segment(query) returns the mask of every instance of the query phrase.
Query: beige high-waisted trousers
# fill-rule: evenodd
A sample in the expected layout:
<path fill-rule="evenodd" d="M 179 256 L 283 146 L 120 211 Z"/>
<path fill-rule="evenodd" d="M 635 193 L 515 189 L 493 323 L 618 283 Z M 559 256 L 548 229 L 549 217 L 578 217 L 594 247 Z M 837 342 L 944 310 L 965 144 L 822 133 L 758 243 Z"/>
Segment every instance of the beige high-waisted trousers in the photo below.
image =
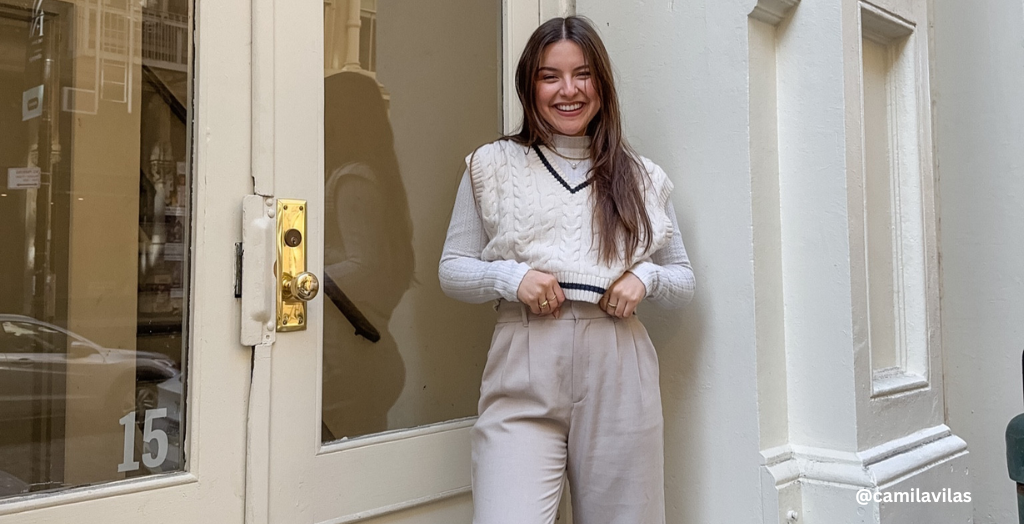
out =
<path fill-rule="evenodd" d="M 472 431 L 474 524 L 549 524 L 554 522 L 565 473 L 569 478 L 574 524 L 664 524 L 663 422 L 657 355 L 644 327 L 635 316 L 625 319 L 611 318 L 595 304 L 568 301 L 563 304 L 561 318 L 533 316 L 522 304 L 502 301 L 498 308 L 498 319 L 482 380 L 479 417 Z"/>

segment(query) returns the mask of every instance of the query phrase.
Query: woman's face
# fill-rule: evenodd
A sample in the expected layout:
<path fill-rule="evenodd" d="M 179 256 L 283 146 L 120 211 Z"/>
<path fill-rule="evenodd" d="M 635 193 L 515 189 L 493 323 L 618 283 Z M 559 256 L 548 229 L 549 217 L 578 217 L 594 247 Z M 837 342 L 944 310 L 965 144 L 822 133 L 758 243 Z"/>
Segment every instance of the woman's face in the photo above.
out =
<path fill-rule="evenodd" d="M 586 63 L 582 50 L 576 43 L 569 40 L 563 40 L 547 46 L 543 51 L 535 82 L 535 98 L 536 108 L 541 117 L 559 134 L 574 136 L 584 135 L 588 125 L 600 109 L 601 104 L 592 80 L 590 68 Z"/>

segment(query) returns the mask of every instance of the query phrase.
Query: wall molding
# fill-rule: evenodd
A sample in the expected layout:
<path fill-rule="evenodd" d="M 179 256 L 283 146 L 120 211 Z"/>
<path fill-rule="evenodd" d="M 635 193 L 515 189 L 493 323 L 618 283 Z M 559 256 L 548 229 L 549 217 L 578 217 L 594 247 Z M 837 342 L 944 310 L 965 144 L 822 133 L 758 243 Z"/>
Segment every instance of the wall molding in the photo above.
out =
<path fill-rule="evenodd" d="M 749 16 L 772 25 L 777 25 L 784 19 L 791 9 L 797 5 L 800 0 L 758 0 Z"/>
<path fill-rule="evenodd" d="M 515 131 L 521 125 L 523 113 L 515 87 L 515 71 L 520 55 L 533 31 L 539 26 L 541 13 L 541 0 L 502 0 L 502 22 L 503 26 L 501 54 L 502 76 L 503 132 L 509 134 Z"/>
<path fill-rule="evenodd" d="M 916 23 L 893 12 L 863 0 L 860 2 L 862 26 L 866 36 L 875 39 L 881 44 L 888 44 L 895 40 L 909 36 L 914 32 Z"/>
<path fill-rule="evenodd" d="M 540 0 L 540 22 L 542 23 L 549 19 L 557 17 L 564 17 L 571 16 L 576 14 L 576 0 Z"/>
<path fill-rule="evenodd" d="M 776 481 L 776 487 L 780 490 L 795 482 L 814 484 L 835 485 L 843 489 L 877 488 L 892 484 L 946 461 L 956 458 L 967 453 L 966 442 L 952 433 L 946 425 L 930 427 L 909 435 L 860 452 L 850 452 L 788 444 L 762 451 L 762 466 L 768 469 Z"/>

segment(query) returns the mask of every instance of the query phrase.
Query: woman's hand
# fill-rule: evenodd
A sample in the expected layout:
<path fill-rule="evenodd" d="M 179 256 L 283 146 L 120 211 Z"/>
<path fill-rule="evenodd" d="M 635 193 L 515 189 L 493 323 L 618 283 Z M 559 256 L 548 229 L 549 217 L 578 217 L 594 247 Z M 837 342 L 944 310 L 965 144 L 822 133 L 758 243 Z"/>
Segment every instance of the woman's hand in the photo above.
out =
<path fill-rule="evenodd" d="M 517 296 L 520 302 L 530 307 L 532 313 L 539 315 L 553 314 L 558 319 L 560 315 L 560 307 L 565 300 L 564 294 L 555 277 L 547 273 L 531 269 L 526 274 L 518 287 Z"/>
<path fill-rule="evenodd" d="M 627 318 L 633 314 L 637 306 L 646 296 L 646 287 L 636 275 L 627 271 L 607 289 L 599 302 L 599 306 L 609 315 L 620 318 Z"/>

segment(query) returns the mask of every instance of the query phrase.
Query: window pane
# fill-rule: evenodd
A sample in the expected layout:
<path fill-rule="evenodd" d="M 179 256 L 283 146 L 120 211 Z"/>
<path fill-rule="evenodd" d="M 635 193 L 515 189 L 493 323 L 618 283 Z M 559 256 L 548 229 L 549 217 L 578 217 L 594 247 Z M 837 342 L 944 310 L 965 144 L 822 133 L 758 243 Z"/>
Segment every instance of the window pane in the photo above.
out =
<path fill-rule="evenodd" d="M 481 374 L 495 318 L 490 307 L 460 303 L 443 296 L 437 281 L 437 265 L 463 167 L 463 157 L 476 147 L 500 136 L 501 108 L 499 55 L 501 2 L 466 0 L 439 2 L 392 0 L 351 5 L 349 0 L 333 0 L 325 6 L 325 290 L 323 386 L 323 434 L 326 441 L 427 424 L 475 415 Z M 348 33 L 348 20 L 361 20 L 358 34 Z M 459 20 L 458 31 L 446 31 L 453 20 Z"/>
<path fill-rule="evenodd" d="M 187 0 L 129 2 L 104 0 L 52 1 L 0 0 L 0 120 L 5 130 L 0 145 L 0 279 L 0 439 L 0 498 L 183 469 L 181 434 L 186 304 L 186 260 L 190 214 L 187 129 L 190 4 Z"/>

